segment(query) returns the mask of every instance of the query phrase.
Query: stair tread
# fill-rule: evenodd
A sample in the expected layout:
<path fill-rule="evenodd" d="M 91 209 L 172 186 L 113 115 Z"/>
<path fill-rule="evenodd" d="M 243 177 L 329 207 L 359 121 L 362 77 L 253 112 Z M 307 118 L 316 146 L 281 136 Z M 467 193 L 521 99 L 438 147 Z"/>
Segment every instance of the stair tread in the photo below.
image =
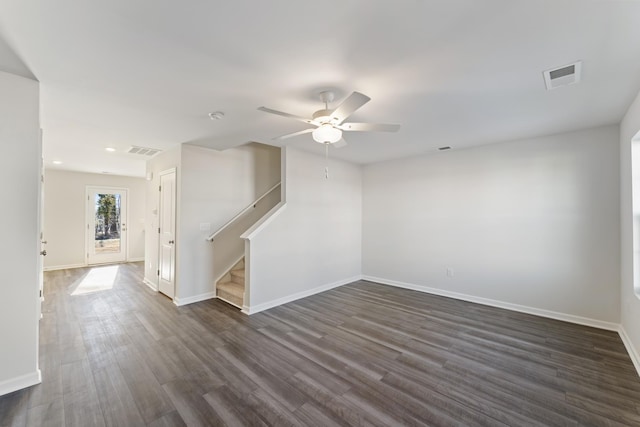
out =
<path fill-rule="evenodd" d="M 243 299 L 244 293 L 244 286 L 235 282 L 228 281 L 226 282 L 221 282 L 217 284 L 217 289 L 228 293 Z"/>
<path fill-rule="evenodd" d="M 244 278 L 245 276 L 245 271 L 243 267 L 242 269 L 232 270 L 231 269 L 230 273 L 232 276 L 236 276 Z"/>
<path fill-rule="evenodd" d="M 238 297 L 234 295 L 224 292 L 220 292 L 217 296 L 220 300 L 225 302 L 238 308 L 242 309 L 243 305 L 243 298 Z"/>

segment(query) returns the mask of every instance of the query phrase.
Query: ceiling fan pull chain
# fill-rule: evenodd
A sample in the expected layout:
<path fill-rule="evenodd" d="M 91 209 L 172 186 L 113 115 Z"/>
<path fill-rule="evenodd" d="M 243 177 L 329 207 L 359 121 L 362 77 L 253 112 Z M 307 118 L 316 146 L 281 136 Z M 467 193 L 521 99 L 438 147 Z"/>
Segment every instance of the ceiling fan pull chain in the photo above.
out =
<path fill-rule="evenodd" d="M 325 179 L 328 179 L 329 177 L 329 170 L 328 159 L 329 143 L 325 143 L 325 160 L 326 164 L 325 169 Z"/>

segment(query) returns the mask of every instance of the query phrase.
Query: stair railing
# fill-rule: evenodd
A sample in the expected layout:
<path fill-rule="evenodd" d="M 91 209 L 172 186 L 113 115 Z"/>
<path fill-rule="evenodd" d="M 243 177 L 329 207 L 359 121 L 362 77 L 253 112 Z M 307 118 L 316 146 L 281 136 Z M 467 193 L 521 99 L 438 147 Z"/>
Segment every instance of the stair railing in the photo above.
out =
<path fill-rule="evenodd" d="M 212 241 L 222 232 L 232 224 L 246 213 L 255 208 L 258 203 L 272 192 L 281 185 L 281 182 L 278 182 L 266 192 L 261 196 L 242 210 L 212 234 L 208 236 L 206 240 Z"/>

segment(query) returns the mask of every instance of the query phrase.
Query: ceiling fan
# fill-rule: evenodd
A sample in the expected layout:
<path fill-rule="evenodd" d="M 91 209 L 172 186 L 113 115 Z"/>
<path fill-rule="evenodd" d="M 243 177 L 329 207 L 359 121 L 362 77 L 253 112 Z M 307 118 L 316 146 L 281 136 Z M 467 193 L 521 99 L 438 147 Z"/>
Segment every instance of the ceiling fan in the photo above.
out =
<path fill-rule="evenodd" d="M 359 132 L 364 131 L 395 132 L 399 130 L 400 125 L 392 124 L 354 123 L 344 121 L 365 104 L 370 101 L 371 98 L 359 92 L 354 92 L 341 103 L 338 107 L 333 110 L 328 109 L 328 104 L 333 101 L 335 94 L 331 91 L 324 91 L 320 93 L 320 100 L 325 104 L 325 108 L 314 112 L 311 119 L 275 110 L 265 107 L 259 107 L 258 110 L 277 115 L 294 119 L 315 126 L 314 128 L 310 128 L 273 138 L 273 140 L 282 140 L 304 134 L 311 133 L 314 140 L 319 143 L 327 144 L 331 144 L 337 147 L 341 147 L 347 144 L 342 137 L 343 131 L 355 131 Z"/>

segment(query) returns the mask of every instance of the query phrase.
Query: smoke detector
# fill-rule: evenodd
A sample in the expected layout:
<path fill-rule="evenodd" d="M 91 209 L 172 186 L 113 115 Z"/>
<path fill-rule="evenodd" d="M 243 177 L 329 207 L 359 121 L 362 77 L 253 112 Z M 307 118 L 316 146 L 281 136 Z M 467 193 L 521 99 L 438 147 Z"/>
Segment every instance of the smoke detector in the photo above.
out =
<path fill-rule="evenodd" d="M 582 61 L 578 61 L 577 62 L 543 72 L 546 88 L 548 91 L 559 87 L 571 85 L 580 82 L 581 78 Z"/>
<path fill-rule="evenodd" d="M 208 115 L 211 120 L 221 120 L 223 117 L 224 119 L 224 112 L 218 111 L 214 112 L 210 112 Z"/>

